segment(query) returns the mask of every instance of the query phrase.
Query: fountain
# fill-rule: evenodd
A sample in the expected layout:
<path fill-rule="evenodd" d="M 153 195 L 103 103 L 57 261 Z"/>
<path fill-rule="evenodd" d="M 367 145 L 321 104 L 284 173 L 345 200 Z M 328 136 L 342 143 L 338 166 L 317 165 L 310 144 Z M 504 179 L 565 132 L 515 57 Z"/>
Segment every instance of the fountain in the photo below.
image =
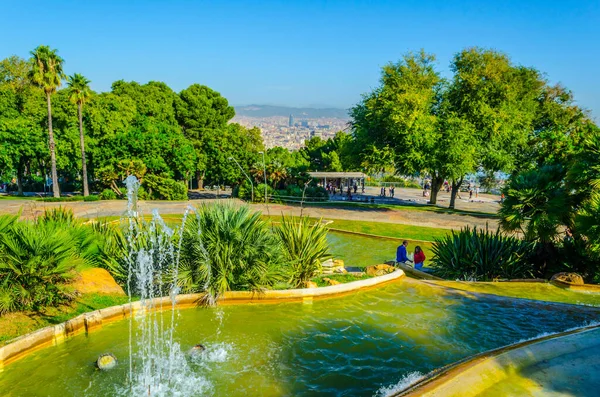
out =
<path fill-rule="evenodd" d="M 171 395 L 186 396 L 210 390 L 210 383 L 190 369 L 188 362 L 179 344 L 172 339 L 176 323 L 176 300 L 179 290 L 176 284 L 179 264 L 181 237 L 189 209 L 185 213 L 179 229 L 178 247 L 174 247 L 173 236 L 176 231 L 167 226 L 156 209 L 152 213 L 152 219 L 146 225 L 137 208 L 137 193 L 140 183 L 134 175 L 126 178 L 128 204 L 126 213 L 128 224 L 127 242 L 129 251 L 127 256 L 128 272 L 127 291 L 131 305 L 134 294 L 140 297 L 141 309 L 129 321 L 129 390 L 124 394 L 156 396 Z M 164 311 L 164 296 L 168 296 L 171 307 L 169 311 Z"/>

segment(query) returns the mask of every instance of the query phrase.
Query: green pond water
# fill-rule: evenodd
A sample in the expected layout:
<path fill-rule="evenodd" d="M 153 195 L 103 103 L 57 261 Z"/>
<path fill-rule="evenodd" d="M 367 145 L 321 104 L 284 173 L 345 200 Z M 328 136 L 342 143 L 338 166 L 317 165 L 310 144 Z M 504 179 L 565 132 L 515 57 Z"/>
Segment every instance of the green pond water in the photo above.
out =
<path fill-rule="evenodd" d="M 385 395 L 432 370 L 474 354 L 537 336 L 541 333 L 557 332 L 596 321 L 599 313 L 597 309 L 515 299 L 504 299 L 454 292 L 408 279 L 404 279 L 381 288 L 311 303 L 255 304 L 179 311 L 174 339 L 184 352 L 197 343 L 203 343 L 208 350 L 187 363 L 192 375 L 176 371 L 174 383 L 187 381 L 193 376 L 195 387 L 193 395 L 238 396 L 362 396 Z M 128 371 L 128 321 L 120 321 L 89 335 L 79 335 L 58 346 L 40 351 L 6 367 L 0 375 L 0 396 L 100 396 L 131 395 L 125 383 Z M 112 372 L 97 371 L 92 364 L 99 355 L 111 351 L 121 360 Z M 178 395 L 169 391 L 163 395 Z"/>

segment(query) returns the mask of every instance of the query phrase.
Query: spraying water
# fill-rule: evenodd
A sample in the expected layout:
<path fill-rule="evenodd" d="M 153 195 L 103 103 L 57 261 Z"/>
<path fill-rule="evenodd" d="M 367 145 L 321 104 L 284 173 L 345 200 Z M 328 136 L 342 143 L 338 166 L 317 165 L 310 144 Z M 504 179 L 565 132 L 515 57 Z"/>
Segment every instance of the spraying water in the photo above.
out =
<path fill-rule="evenodd" d="M 127 287 L 130 305 L 133 310 L 132 296 L 140 296 L 140 309 L 130 317 L 129 332 L 129 387 L 122 394 L 140 396 L 188 396 L 205 394 L 210 391 L 211 385 L 206 379 L 191 370 L 185 355 L 173 337 L 176 321 L 176 299 L 179 291 L 177 282 L 182 234 L 186 219 L 191 207 L 186 210 L 177 237 L 178 243 L 176 248 L 174 240 L 177 231 L 169 228 L 156 210 L 152 211 L 152 218 L 148 223 L 143 220 L 137 207 L 137 193 L 140 183 L 134 176 L 130 176 L 125 180 L 128 194 L 127 216 L 128 222 L 127 240 L 128 248 L 128 276 Z M 169 302 L 171 307 L 169 312 L 162 311 Z"/>

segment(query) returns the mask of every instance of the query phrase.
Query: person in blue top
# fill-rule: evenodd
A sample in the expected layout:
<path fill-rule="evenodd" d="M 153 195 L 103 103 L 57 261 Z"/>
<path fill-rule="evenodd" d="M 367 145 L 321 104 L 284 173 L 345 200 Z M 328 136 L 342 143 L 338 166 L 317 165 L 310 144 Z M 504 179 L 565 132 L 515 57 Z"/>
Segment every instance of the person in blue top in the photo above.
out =
<path fill-rule="evenodd" d="M 408 241 L 404 240 L 402 244 L 397 248 L 396 262 L 403 263 L 407 262 L 408 261 L 413 262 L 408 258 L 407 253 Z"/>

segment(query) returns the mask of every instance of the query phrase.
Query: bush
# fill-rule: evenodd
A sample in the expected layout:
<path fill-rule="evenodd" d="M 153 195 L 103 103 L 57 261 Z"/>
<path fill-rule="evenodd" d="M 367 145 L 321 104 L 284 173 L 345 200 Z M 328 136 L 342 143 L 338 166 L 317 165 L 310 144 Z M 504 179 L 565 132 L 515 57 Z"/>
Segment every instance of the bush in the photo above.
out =
<path fill-rule="evenodd" d="M 318 186 L 308 186 L 305 191 L 303 188 L 296 185 L 290 185 L 285 189 L 277 191 L 277 197 L 282 201 L 301 201 L 304 193 L 304 198 L 306 202 L 320 202 L 329 200 L 329 196 L 325 188 Z"/>
<path fill-rule="evenodd" d="M 96 195 L 90 195 L 88 196 L 84 196 L 83 201 L 88 202 L 100 201 L 99 200 L 101 199 Z"/>
<path fill-rule="evenodd" d="M 176 181 L 172 179 L 154 175 L 147 174 L 143 180 L 143 185 L 149 199 L 160 200 L 187 200 L 187 187 L 185 183 Z"/>
<path fill-rule="evenodd" d="M 82 201 L 84 200 L 83 196 L 71 196 L 67 197 L 48 197 L 42 198 L 43 203 L 44 202 L 69 202 Z"/>
<path fill-rule="evenodd" d="M 254 197 L 254 201 L 258 203 L 263 202 L 264 204 L 265 198 L 265 184 L 260 184 L 255 187 Z M 267 192 L 269 200 L 270 201 L 272 200 L 275 193 L 274 189 L 267 185 Z"/>
<path fill-rule="evenodd" d="M 308 217 L 296 218 L 282 217 L 282 221 L 280 226 L 275 228 L 275 232 L 279 239 L 283 247 L 285 257 L 290 266 L 290 272 L 289 283 L 298 287 L 302 287 L 311 279 L 322 272 L 322 262 L 333 257 L 329 252 L 329 245 L 327 239 L 327 230 L 322 222 L 317 222 L 311 223 Z"/>
<path fill-rule="evenodd" d="M 467 227 L 458 232 L 453 231 L 450 235 L 437 240 L 433 245 L 433 251 L 434 255 L 433 262 L 436 269 L 436 275 L 444 278 L 466 280 L 491 280 L 499 278 L 513 279 L 518 278 L 529 278 L 533 276 L 532 267 L 528 260 L 529 255 L 532 250 L 532 244 L 511 236 L 502 235 L 499 229 L 494 233 Z"/>
<path fill-rule="evenodd" d="M 100 193 L 99 198 L 101 200 L 116 200 L 117 198 L 117 196 L 115 192 L 111 189 L 105 189 Z"/>
<path fill-rule="evenodd" d="M 261 219 L 260 213 L 251 213 L 248 207 L 236 208 L 230 205 L 219 204 L 211 206 L 200 206 L 197 211 L 197 216 L 189 218 L 184 228 L 179 275 L 179 284 L 185 292 L 196 292 L 204 294 L 201 303 L 209 305 L 216 303 L 217 299 L 229 290 L 249 290 L 258 291 L 271 287 L 284 278 L 284 269 L 281 265 L 281 247 L 277 239 L 270 230 L 266 222 Z"/>
<path fill-rule="evenodd" d="M 68 286 L 77 268 L 83 265 L 84 261 L 76 252 L 77 243 L 72 235 L 66 230 L 57 228 L 54 224 L 44 222 L 37 224 L 22 222 L 15 222 L 9 229 L 0 235 L 0 278 L 2 282 L 0 289 L 0 314 L 20 310 L 38 310 L 44 306 L 59 304 L 67 301 L 74 296 Z"/>

